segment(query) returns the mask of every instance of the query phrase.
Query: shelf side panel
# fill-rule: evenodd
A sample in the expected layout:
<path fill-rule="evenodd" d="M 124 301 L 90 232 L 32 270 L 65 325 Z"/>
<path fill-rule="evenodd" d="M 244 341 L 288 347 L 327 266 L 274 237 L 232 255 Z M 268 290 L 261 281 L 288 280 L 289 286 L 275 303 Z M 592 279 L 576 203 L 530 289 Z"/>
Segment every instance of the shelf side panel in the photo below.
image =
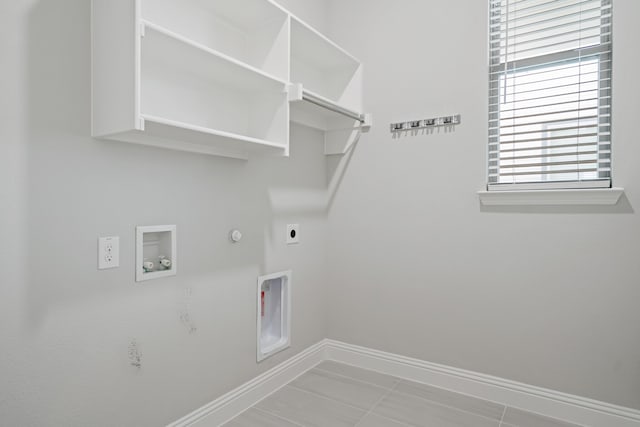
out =
<path fill-rule="evenodd" d="M 288 98 L 286 93 L 268 93 L 264 92 L 258 96 L 254 97 L 249 106 L 249 134 L 265 140 L 272 141 L 282 145 L 288 147 L 289 127 L 289 105 Z"/>
<path fill-rule="evenodd" d="M 248 51 L 249 63 L 264 71 L 281 79 L 288 80 L 289 72 L 289 26 L 288 17 L 285 16 L 285 19 L 272 21 L 262 24 L 254 29 L 248 36 Z"/>
<path fill-rule="evenodd" d="M 343 72 L 343 74 L 335 77 L 338 81 L 338 85 L 345 81 L 349 82 L 343 85 L 343 91 L 339 96 L 337 100 L 338 104 L 350 109 L 360 112 L 363 111 L 363 67 L 361 64 L 355 72 Z"/>
<path fill-rule="evenodd" d="M 125 131 L 137 128 L 136 95 L 137 86 L 136 79 L 136 56 L 137 21 L 136 12 L 137 2 L 129 0 L 92 0 L 92 135 L 97 137 Z"/>

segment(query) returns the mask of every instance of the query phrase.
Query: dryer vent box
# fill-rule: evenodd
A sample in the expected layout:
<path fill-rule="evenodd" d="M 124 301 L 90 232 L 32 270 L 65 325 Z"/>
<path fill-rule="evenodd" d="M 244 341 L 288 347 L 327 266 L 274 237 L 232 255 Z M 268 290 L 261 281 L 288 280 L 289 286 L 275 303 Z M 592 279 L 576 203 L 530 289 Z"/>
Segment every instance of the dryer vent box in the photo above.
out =
<path fill-rule="evenodd" d="M 291 314 L 291 270 L 259 277 L 257 283 L 257 361 L 259 362 L 290 346 Z"/>

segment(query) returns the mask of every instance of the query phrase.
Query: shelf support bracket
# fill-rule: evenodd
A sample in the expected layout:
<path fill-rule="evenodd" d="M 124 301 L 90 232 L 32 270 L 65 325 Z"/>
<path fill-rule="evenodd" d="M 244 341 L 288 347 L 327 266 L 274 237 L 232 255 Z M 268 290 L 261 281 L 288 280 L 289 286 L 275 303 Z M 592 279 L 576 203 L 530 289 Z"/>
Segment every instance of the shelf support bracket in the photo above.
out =
<path fill-rule="evenodd" d="M 369 131 L 372 125 L 372 114 L 363 114 L 363 121 L 353 127 L 347 128 L 327 130 L 324 137 L 325 143 L 325 154 L 328 155 L 343 154 L 347 153 L 360 138 L 362 133 L 365 133 Z"/>

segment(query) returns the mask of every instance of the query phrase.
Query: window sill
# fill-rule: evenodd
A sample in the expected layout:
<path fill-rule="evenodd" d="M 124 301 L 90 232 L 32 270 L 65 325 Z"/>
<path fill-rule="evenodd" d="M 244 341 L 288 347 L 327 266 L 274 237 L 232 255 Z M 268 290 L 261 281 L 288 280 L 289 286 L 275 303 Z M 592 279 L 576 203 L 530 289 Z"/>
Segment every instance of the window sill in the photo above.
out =
<path fill-rule="evenodd" d="M 522 206 L 527 205 L 548 206 L 571 205 L 616 205 L 624 192 L 624 188 L 597 188 L 595 189 L 574 189 L 540 190 L 502 191 L 479 191 L 478 193 L 481 203 L 486 206 Z"/>

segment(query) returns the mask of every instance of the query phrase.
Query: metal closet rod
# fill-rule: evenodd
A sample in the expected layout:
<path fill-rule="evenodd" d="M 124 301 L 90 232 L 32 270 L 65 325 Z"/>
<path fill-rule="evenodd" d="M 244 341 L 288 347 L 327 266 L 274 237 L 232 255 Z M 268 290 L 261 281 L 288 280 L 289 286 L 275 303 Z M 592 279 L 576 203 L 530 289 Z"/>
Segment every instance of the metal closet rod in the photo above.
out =
<path fill-rule="evenodd" d="M 361 123 L 365 123 L 365 116 L 356 112 L 337 105 L 331 102 L 320 97 L 314 95 L 307 92 L 303 92 L 302 99 L 313 104 L 331 111 L 335 112 L 353 119 L 358 121 Z"/>

